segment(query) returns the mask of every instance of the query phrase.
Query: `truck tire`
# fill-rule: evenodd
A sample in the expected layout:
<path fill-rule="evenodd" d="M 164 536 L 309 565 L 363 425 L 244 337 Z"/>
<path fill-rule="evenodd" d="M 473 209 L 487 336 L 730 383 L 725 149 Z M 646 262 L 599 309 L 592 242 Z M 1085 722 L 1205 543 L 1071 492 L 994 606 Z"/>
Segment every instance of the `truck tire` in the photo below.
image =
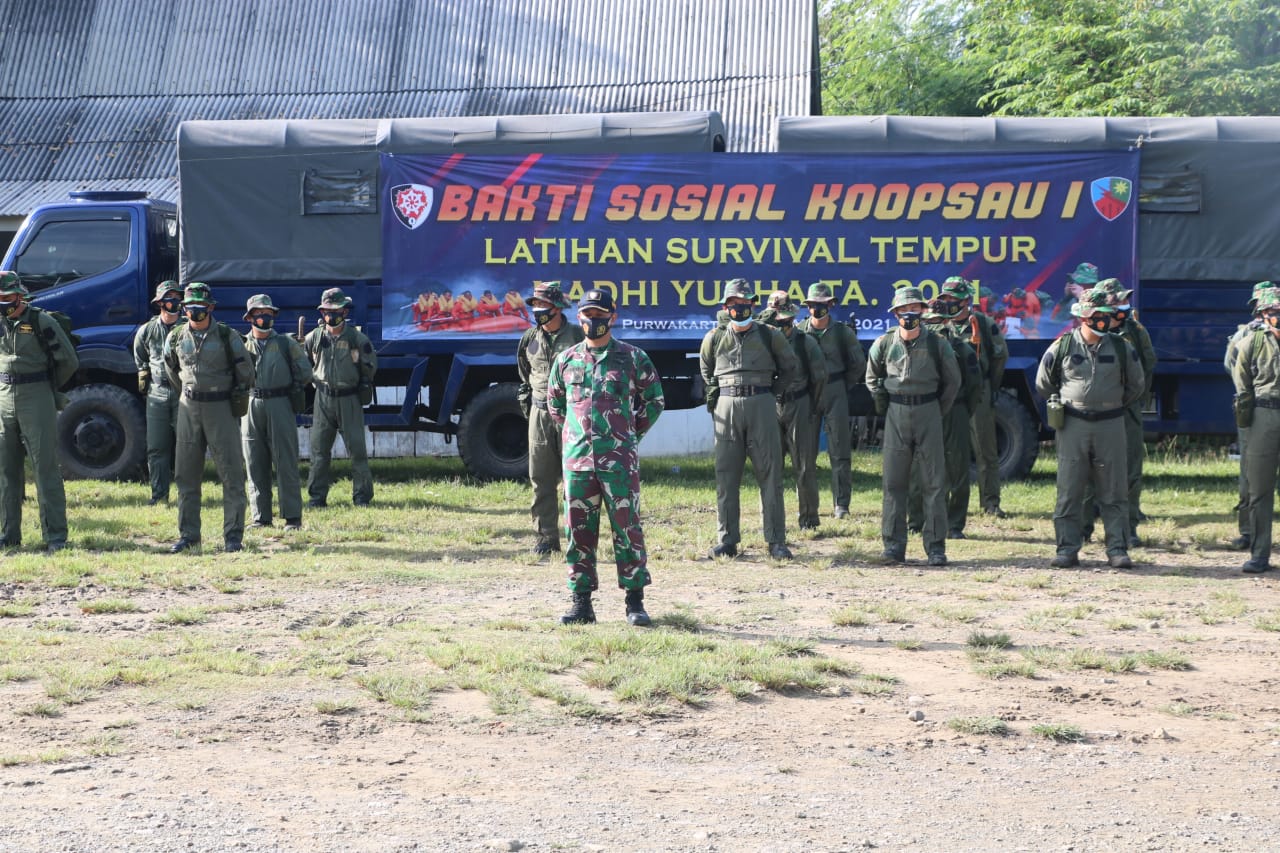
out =
<path fill-rule="evenodd" d="M 72 389 L 67 394 L 70 403 L 59 413 L 56 426 L 58 447 L 62 470 L 65 477 L 79 479 L 120 480 L 136 476 L 144 466 L 146 455 L 146 424 L 143 403 L 136 395 L 116 386 L 104 384 L 91 384 Z"/>
<path fill-rule="evenodd" d="M 500 383 L 480 391 L 465 405 L 457 431 L 459 455 L 470 472 L 481 479 L 525 479 L 528 475 L 528 423 L 521 412 L 517 397 L 517 383 Z"/>
<path fill-rule="evenodd" d="M 1017 397 L 1001 392 L 997 397 L 994 415 L 997 437 L 997 447 L 1001 481 L 1021 480 L 1030 474 L 1039 450 L 1038 432 L 1035 421 Z"/>

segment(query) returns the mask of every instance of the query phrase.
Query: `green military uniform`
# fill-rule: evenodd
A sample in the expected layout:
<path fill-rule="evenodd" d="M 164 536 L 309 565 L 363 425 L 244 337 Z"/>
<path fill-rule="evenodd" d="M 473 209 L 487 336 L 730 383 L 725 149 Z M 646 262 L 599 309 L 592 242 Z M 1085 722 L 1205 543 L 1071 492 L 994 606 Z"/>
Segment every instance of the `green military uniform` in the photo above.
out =
<path fill-rule="evenodd" d="M 141 326 L 135 334 L 133 345 L 134 360 L 138 370 L 139 391 L 146 395 L 146 421 L 147 465 L 153 504 L 168 499 L 172 475 L 177 413 L 179 400 L 178 391 L 169 382 L 163 359 L 164 342 L 179 320 L 167 324 L 161 315 L 157 315 Z M 159 304 L 168 297 L 172 300 L 173 308 L 170 312 L 176 315 L 183 292 L 177 282 L 170 280 L 157 285 L 152 303 Z"/>
<path fill-rule="evenodd" d="M 558 485 L 561 480 L 561 432 L 547 410 L 547 381 L 557 355 L 585 339 L 582 330 L 561 312 L 570 306 L 558 282 L 545 282 L 535 286 L 533 295 L 526 299 L 539 323 L 524 332 L 517 346 L 517 365 L 520 378 L 518 397 L 521 408 L 528 420 L 528 467 L 532 493 L 530 511 L 538 538 L 534 548 L 535 553 L 559 552 Z M 546 329 L 547 320 L 553 324 L 558 317 L 559 325 L 553 332 Z M 539 300 L 552 307 L 534 306 Z"/>
<path fill-rule="evenodd" d="M 1246 462 L 1249 431 L 1249 427 L 1237 425 L 1237 444 L 1239 457 L 1238 500 L 1235 510 L 1237 514 L 1238 536 L 1231 544 L 1237 550 L 1248 550 L 1250 545 L 1250 531 L 1248 507 L 1249 494 Z M 1262 321 L 1256 318 L 1249 323 L 1240 325 L 1228 341 L 1224 356 L 1224 366 L 1229 376 L 1233 374 L 1241 343 L 1249 340 L 1254 332 L 1264 327 Z M 1251 306 L 1256 302 L 1250 299 Z"/>
<path fill-rule="evenodd" d="M 927 328 L 910 340 L 903 339 L 902 332 L 918 327 L 925 301 L 916 287 L 903 287 L 896 292 L 891 309 L 903 325 L 880 336 L 872 345 L 866 369 L 866 382 L 876 402 L 877 412 L 885 416 L 882 456 L 883 471 L 882 538 L 886 560 L 904 562 L 907 543 L 907 510 L 909 485 L 913 464 L 919 468 L 922 484 L 924 546 L 931 565 L 945 565 L 946 509 L 946 473 L 944 455 L 943 422 L 960 391 L 961 377 L 953 349 Z"/>
<path fill-rule="evenodd" d="M 1271 570 L 1270 558 L 1277 470 L 1280 459 L 1280 340 L 1277 336 L 1280 325 L 1280 294 L 1270 292 L 1259 295 L 1257 305 L 1267 327 L 1254 332 L 1240 343 L 1232 375 L 1236 390 L 1237 411 L 1248 421 L 1249 437 L 1245 460 L 1249 496 L 1247 505 L 1250 558 L 1242 567 L 1246 573 L 1259 573 Z"/>
<path fill-rule="evenodd" d="M 363 387 L 372 390 L 377 364 L 377 356 L 368 337 L 345 321 L 352 301 L 339 289 L 333 288 L 324 292 L 319 308 L 328 317 L 337 318 L 337 323 L 321 325 L 305 336 L 304 347 L 312 366 L 316 391 L 310 439 L 310 468 L 307 486 L 311 507 L 327 506 L 327 496 L 332 483 L 331 470 L 331 453 L 337 434 L 341 433 L 351 461 L 353 503 L 357 506 L 369 505 L 373 496 L 373 481 L 368 459 L 362 403 L 359 396 Z"/>
<path fill-rule="evenodd" d="M 832 493 L 835 517 L 847 516 L 852 490 L 851 455 L 852 439 L 848 400 L 850 388 L 863 381 L 866 368 L 866 357 L 854 330 L 830 316 L 829 312 L 834 299 L 831 289 L 826 284 L 816 283 L 809 287 L 805 302 L 812 315 L 798 325 L 798 329 L 813 337 L 818 343 L 824 357 L 827 373 L 827 381 L 820 396 L 814 400 L 813 416 L 810 421 L 811 439 L 816 447 L 819 442 L 819 431 L 825 424 L 829 460 L 832 472 Z M 822 320 L 815 313 L 827 318 L 824 328 L 818 328 L 814 320 Z"/>
<path fill-rule="evenodd" d="M 757 317 L 758 321 L 779 329 L 792 345 L 799 367 L 794 380 L 775 400 L 784 454 L 790 455 L 797 483 L 798 524 L 801 529 L 816 529 L 819 525 L 819 501 L 816 464 L 818 450 L 817 433 L 810 425 L 816 421 L 813 405 L 822 398 L 827 378 L 826 358 L 814 338 L 794 327 L 795 312 L 784 291 L 778 291 L 770 296 L 770 306 Z"/>
<path fill-rule="evenodd" d="M 946 494 L 947 538 L 963 539 L 970 496 L 970 466 L 971 456 L 970 425 L 971 413 L 979 397 L 986 393 L 986 381 L 980 370 L 977 354 L 969 342 L 968 335 L 950 324 L 948 316 L 935 310 L 925 314 L 924 320 L 931 330 L 950 345 L 955 356 L 961 379 L 961 386 L 950 411 L 943 418 L 944 465 L 946 476 Z M 914 465 L 909 494 L 908 530 L 922 530 L 923 505 L 921 468 Z"/>
<path fill-rule="evenodd" d="M 1123 421 L 1128 406 L 1141 397 L 1145 386 L 1141 364 L 1133 348 L 1123 339 L 1107 332 L 1114 309 L 1107 304 L 1106 294 L 1091 289 L 1076 305 L 1077 314 L 1097 336 L 1090 340 L 1082 327 L 1050 346 L 1039 364 L 1036 383 L 1038 392 L 1054 406 L 1060 400 L 1066 418 L 1057 432 L 1057 500 L 1054 517 L 1057 554 L 1052 563 L 1056 568 L 1078 565 L 1078 552 L 1083 542 L 1082 521 L 1086 485 L 1092 483 L 1101 509 L 1109 561 L 1113 567 L 1129 567 L 1126 450 Z"/>
<path fill-rule="evenodd" d="M 66 547 L 68 531 L 65 494 L 58 457 L 56 424 L 57 410 L 55 391 L 74 375 L 80 363 L 75 348 L 57 320 L 26 301 L 28 293 L 16 273 L 0 270 L 0 296 L 7 297 L 0 322 L 0 505 L 3 509 L 1 545 L 15 548 L 21 544 L 21 520 L 25 483 L 24 462 L 29 455 L 36 487 L 43 542 L 50 553 Z"/>
<path fill-rule="evenodd" d="M 201 490 L 206 452 L 212 456 L 223 487 L 223 534 L 225 550 L 238 551 L 241 547 L 246 503 L 244 466 L 240 445 L 240 419 L 232 409 L 233 391 L 247 395 L 254 382 L 254 371 L 240 335 L 212 319 L 203 331 L 191 327 L 210 314 L 214 305 L 208 286 L 194 281 L 185 290 L 183 305 L 189 321 L 178 325 L 167 338 L 163 355 L 169 381 L 180 393 L 176 430 L 175 480 L 178 492 L 178 522 L 180 538 L 171 549 L 175 554 L 201 542 Z"/>
<path fill-rule="evenodd" d="M 785 558 L 791 555 L 785 544 L 785 514 L 782 485 L 782 456 L 780 431 L 774 396 L 793 384 L 798 365 L 792 348 L 778 331 L 754 321 L 748 312 L 745 319 L 729 320 L 726 325 L 706 333 L 700 348 L 700 367 L 714 424 L 718 527 L 718 542 L 712 556 L 735 556 L 740 539 L 740 483 L 748 456 L 751 461 L 760 490 L 763 531 L 771 556 Z M 756 296 L 744 279 L 732 279 L 726 286 L 725 300 L 737 298 L 755 302 Z"/>
<path fill-rule="evenodd" d="M 248 499 L 254 526 L 270 526 L 272 522 L 272 469 L 274 463 L 280 511 L 288 530 L 301 527 L 302 503 L 299 464 L 297 417 L 290 397 L 305 393 L 305 385 L 312 380 L 312 367 L 302 347 L 293 337 L 276 332 L 272 326 L 277 312 L 269 296 L 263 294 L 249 298 L 246 316 L 252 328 L 244 344 L 255 369 L 255 385 L 243 426 L 243 452 L 248 475 Z M 264 330 L 267 336 L 259 337 L 257 330 Z"/>

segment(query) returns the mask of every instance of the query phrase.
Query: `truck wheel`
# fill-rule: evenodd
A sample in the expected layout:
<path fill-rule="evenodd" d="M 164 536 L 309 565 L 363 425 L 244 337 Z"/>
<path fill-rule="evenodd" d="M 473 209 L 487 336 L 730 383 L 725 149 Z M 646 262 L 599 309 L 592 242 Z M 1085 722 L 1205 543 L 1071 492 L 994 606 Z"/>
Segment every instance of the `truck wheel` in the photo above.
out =
<path fill-rule="evenodd" d="M 466 406 L 460 419 L 457 433 L 459 453 L 468 470 L 481 479 L 525 479 L 528 474 L 528 424 L 521 412 L 517 397 L 518 386 L 514 383 L 499 383 L 476 394 Z"/>
<path fill-rule="evenodd" d="M 59 453 L 64 476 L 79 479 L 119 480 L 135 476 L 144 464 L 146 456 L 146 420 L 142 401 L 122 388 L 105 384 L 91 384 L 68 391 L 69 404 L 58 416 L 56 428 Z"/>
<path fill-rule="evenodd" d="M 994 415 L 996 429 L 999 471 L 1002 481 L 1021 480 L 1030 474 L 1038 453 L 1039 445 L 1036 425 L 1031 416 L 1016 397 L 1001 392 L 997 397 Z"/>

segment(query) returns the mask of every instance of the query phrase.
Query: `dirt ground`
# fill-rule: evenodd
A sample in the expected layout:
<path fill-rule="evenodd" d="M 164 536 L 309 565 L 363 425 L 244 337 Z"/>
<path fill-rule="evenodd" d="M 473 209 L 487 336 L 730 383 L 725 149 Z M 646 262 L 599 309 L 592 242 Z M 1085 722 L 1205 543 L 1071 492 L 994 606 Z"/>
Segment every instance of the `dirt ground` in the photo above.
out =
<path fill-rule="evenodd" d="M 1141 565 L 1128 573 L 1093 565 L 1051 575 L 1042 564 L 934 571 L 923 567 L 777 565 L 748 554 L 734 563 L 655 559 L 652 615 L 680 606 L 697 615 L 709 633 L 748 639 L 810 637 L 820 653 L 899 680 L 885 696 L 861 695 L 836 680 L 826 692 L 762 693 L 748 701 L 716 696 L 706 706 L 646 717 L 591 692 L 611 716 L 590 722 L 568 717 L 548 704 L 532 713 L 497 716 L 478 692 L 445 692 L 420 723 L 352 688 L 358 708 L 345 714 L 318 714 L 314 703 L 334 689 L 301 678 L 276 680 L 270 693 L 232 693 L 188 710 L 114 690 L 50 719 L 1 711 L 0 755 L 30 753 L 99 735 L 115 720 L 130 718 L 119 755 L 0 768 L 0 851 L 187 850 L 375 851 L 479 849 L 737 851 L 859 850 L 1280 850 L 1280 634 L 1255 620 L 1280 617 L 1277 575 L 1241 576 L 1239 554 L 1167 552 L 1135 551 Z M 489 581 L 467 590 L 379 585 L 309 587 L 302 582 L 246 581 L 243 595 L 281 596 L 282 608 L 219 615 L 215 628 L 285 645 L 308 616 L 352 609 L 375 620 L 409 612 L 448 623 L 485 618 L 530 618 L 550 626 L 565 604 L 559 565 L 518 567 L 518 583 Z M 1040 669 L 1034 677 L 989 678 L 976 673 L 964 643 L 973 630 L 1008 632 L 1017 649 L 1043 644 L 1119 651 L 1179 651 L 1193 663 L 1185 672 L 1139 666 L 1133 672 Z M 132 635 L 169 607 L 216 604 L 217 592 L 140 593 L 143 613 L 93 617 L 104 642 Z M 906 621 L 836 627 L 833 612 L 888 603 L 910 615 Z M 959 734 L 946 721 L 967 716 L 1000 717 L 1013 731 L 1005 737 Z M 74 606 L 84 589 L 51 593 L 34 618 L 85 619 Z M 1037 723 L 1073 724 L 1085 733 L 1083 743 L 1056 743 L 1031 732 Z M 39 682 L 0 684 L 10 710 L 40 697 Z M 621 594 L 611 589 L 597 600 L 602 621 L 622 621 Z M 835 540 L 813 540 L 808 555 L 836 552 Z M 1061 611 L 1083 603 L 1088 615 L 1069 619 Z M 942 607 L 973 609 L 969 616 L 948 615 Z M 1034 614 L 1056 613 L 1052 626 Z"/>

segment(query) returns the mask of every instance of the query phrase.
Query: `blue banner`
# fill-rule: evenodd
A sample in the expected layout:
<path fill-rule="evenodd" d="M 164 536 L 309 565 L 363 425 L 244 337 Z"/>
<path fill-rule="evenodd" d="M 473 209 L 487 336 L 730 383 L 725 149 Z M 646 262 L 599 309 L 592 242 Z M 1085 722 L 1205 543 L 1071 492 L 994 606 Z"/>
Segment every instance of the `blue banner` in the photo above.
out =
<path fill-rule="evenodd" d="M 661 155 L 382 155 L 384 338 L 518 336 L 532 323 L 525 301 L 537 281 L 560 280 L 570 300 L 595 287 L 612 291 L 619 307 L 617 333 L 629 341 L 695 339 L 714 326 L 724 281 L 741 276 L 754 283 L 763 303 L 771 292 L 784 289 L 798 302 L 810 283 L 822 281 L 833 287 L 837 319 L 854 321 L 862 337 L 874 337 L 887 327 L 894 288 L 916 284 L 930 299 L 947 276 L 962 275 L 975 283 L 979 307 L 998 320 L 1010 338 L 1049 339 L 1068 324 L 1076 290 L 1067 278 L 1083 261 L 1096 265 L 1101 275 L 1135 286 L 1138 152 L 930 155 L 665 154 Z"/>

